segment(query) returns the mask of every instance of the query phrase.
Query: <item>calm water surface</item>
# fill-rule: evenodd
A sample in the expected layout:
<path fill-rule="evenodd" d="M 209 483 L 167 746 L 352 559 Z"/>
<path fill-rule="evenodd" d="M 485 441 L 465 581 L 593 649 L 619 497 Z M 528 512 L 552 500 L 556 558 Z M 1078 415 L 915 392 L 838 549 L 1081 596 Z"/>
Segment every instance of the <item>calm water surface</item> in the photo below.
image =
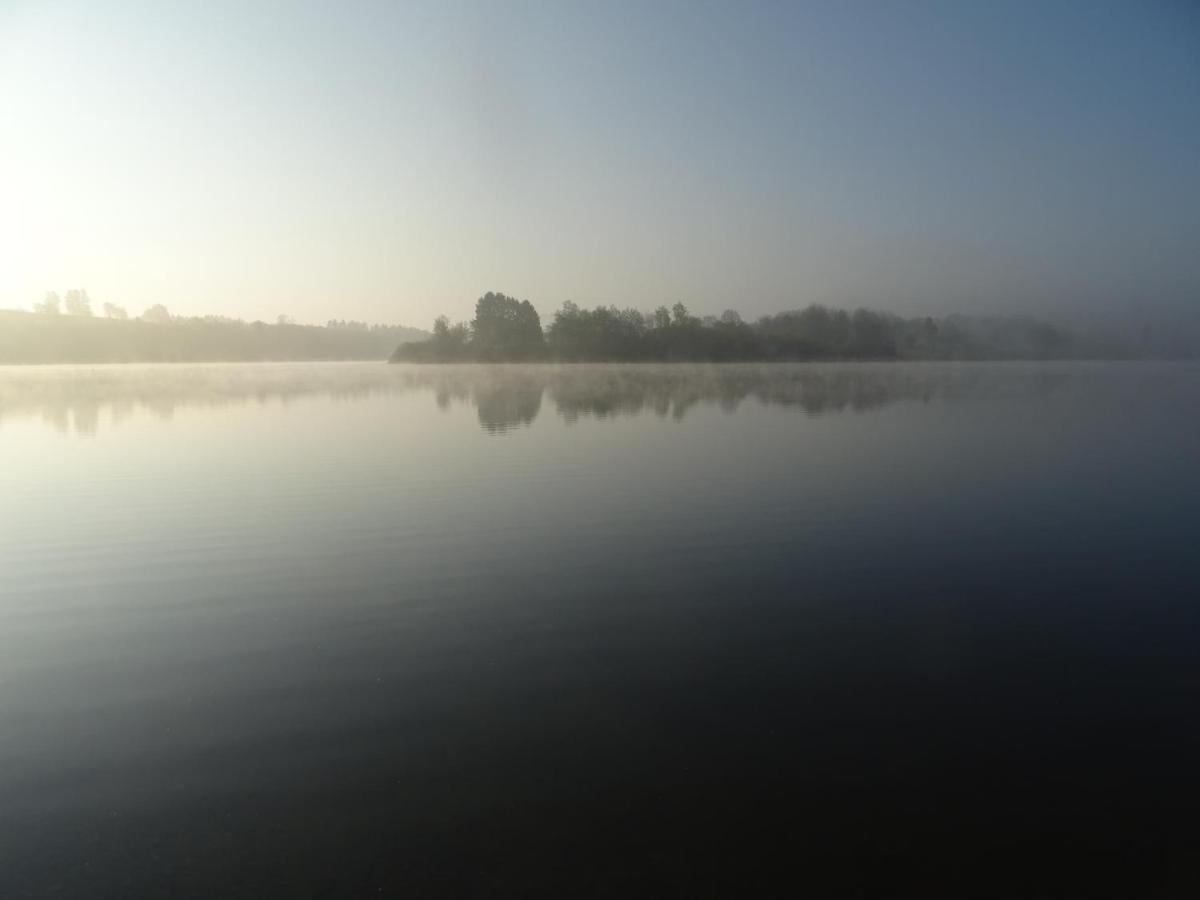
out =
<path fill-rule="evenodd" d="M 292 365 L 0 369 L 0 897 L 364 897 L 892 896 L 904 885 L 934 896 L 1200 896 L 1200 366 L 1185 364 L 459 367 Z"/>

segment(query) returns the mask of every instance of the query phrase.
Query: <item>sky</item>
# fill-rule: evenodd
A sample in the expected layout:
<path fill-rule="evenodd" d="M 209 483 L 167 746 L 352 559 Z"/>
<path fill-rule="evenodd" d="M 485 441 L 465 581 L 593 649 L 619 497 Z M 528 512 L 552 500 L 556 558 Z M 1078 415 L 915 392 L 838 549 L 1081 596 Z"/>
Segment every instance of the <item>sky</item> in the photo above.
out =
<path fill-rule="evenodd" d="M 0 307 L 28 308 L 49 290 L 87 289 L 95 304 L 117 302 L 135 313 L 161 302 L 174 313 L 320 322 L 335 318 L 427 326 L 438 313 L 466 320 L 478 295 L 493 289 L 531 300 L 545 318 L 564 301 L 649 308 L 681 301 L 702 315 L 734 307 L 749 317 L 816 303 L 918 314 L 970 313 L 1063 315 L 1091 311 L 1200 309 L 1200 5 L 1188 0 L 1041 2 L 540 3 L 162 2 L 88 0 L 0 0 Z"/>

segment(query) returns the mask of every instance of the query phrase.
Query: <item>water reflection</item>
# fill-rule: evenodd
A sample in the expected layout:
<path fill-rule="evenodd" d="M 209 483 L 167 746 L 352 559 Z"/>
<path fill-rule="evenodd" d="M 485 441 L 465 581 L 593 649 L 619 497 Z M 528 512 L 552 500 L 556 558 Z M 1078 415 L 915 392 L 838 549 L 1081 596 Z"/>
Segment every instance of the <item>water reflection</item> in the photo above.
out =
<path fill-rule="evenodd" d="M 351 400 L 375 396 L 428 391 L 441 409 L 468 403 L 475 408 L 481 427 L 494 435 L 532 424 L 541 413 L 545 401 L 569 424 L 583 417 L 603 418 L 650 413 L 679 420 L 696 407 L 709 406 L 732 412 L 745 402 L 789 408 L 808 415 L 873 411 L 897 402 L 962 401 L 1008 394 L 1023 398 L 1048 395 L 1087 369 L 1067 364 L 784 364 L 766 365 L 390 366 L 358 363 L 308 364 L 263 364 L 0 368 L 0 424 L 21 417 L 36 417 L 62 433 L 94 434 L 103 422 L 118 426 L 138 410 L 169 420 L 179 408 L 259 404 L 285 404 L 312 396 Z"/>

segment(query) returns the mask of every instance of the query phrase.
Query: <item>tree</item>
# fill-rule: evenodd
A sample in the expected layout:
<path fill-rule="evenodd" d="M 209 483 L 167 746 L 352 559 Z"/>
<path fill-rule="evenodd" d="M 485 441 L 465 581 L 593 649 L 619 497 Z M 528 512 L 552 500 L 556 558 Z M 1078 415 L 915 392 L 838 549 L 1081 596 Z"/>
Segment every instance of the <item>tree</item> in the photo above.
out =
<path fill-rule="evenodd" d="M 159 324 L 166 324 L 170 322 L 172 318 L 166 307 L 161 304 L 155 304 L 146 310 L 141 317 L 143 321 Z"/>
<path fill-rule="evenodd" d="M 451 326 L 447 317 L 439 316 L 435 321 L 433 329 L 433 339 L 434 351 L 439 358 L 446 360 L 453 360 L 465 357 L 470 337 L 470 332 L 468 326 L 462 323 Z"/>
<path fill-rule="evenodd" d="M 563 361 L 703 361 L 934 358 L 1054 358 L 1078 353 L 1077 341 L 1069 334 L 1046 324 L 1020 319 L 908 319 L 860 308 L 852 312 L 815 305 L 746 322 L 734 310 L 726 310 L 720 317 L 692 315 L 683 303 L 658 308 L 650 318 L 635 309 L 604 305 L 585 310 L 569 300 L 556 312 L 543 337 L 537 312 L 529 303 L 491 292 L 479 299 L 470 331 L 463 325 L 451 326 L 443 316 L 434 324 L 432 340 L 406 343 L 396 349 L 394 360 L 414 362 L 463 360 L 510 361 L 550 358 Z"/>
<path fill-rule="evenodd" d="M 864 309 L 857 309 L 851 316 L 852 337 L 850 349 L 853 355 L 860 357 L 883 358 L 895 356 L 896 350 L 890 322 L 884 315 Z"/>
<path fill-rule="evenodd" d="M 482 359 L 501 360 L 529 360 L 542 356 L 545 349 L 545 338 L 541 328 L 540 317 L 528 300 L 520 301 L 500 293 L 489 292 L 477 300 L 475 317 L 471 329 L 473 354 Z"/>
<path fill-rule="evenodd" d="M 33 308 L 35 313 L 49 315 L 58 315 L 61 311 L 60 300 L 59 295 L 55 292 L 51 291 L 46 293 L 43 301 L 39 303 L 35 303 Z"/>
<path fill-rule="evenodd" d="M 69 290 L 65 296 L 65 300 L 66 314 L 75 316 L 90 317 L 92 316 L 91 302 L 86 290 Z"/>
<path fill-rule="evenodd" d="M 119 320 L 127 320 L 128 316 L 127 312 L 122 306 L 106 302 L 103 305 L 103 311 L 105 316 L 110 319 Z"/>
<path fill-rule="evenodd" d="M 628 360 L 640 358 L 646 352 L 643 343 L 646 333 L 646 322 L 642 314 L 634 309 L 621 310 L 613 306 L 582 310 L 573 302 L 567 301 L 556 315 L 546 334 L 549 347 L 559 358 L 570 360 Z"/>
<path fill-rule="evenodd" d="M 295 321 L 293 317 L 285 314 L 280 314 L 277 318 L 277 325 L 294 325 Z"/>

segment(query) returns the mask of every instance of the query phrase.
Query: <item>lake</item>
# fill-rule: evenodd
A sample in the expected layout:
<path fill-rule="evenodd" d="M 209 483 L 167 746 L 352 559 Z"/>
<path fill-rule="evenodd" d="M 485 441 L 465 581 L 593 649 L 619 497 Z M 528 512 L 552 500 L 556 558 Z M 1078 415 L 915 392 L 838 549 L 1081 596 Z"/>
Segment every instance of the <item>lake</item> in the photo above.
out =
<path fill-rule="evenodd" d="M 0 897 L 626 897 L 885 896 L 915 886 L 927 896 L 1200 896 L 1200 550 L 1200 364 L 916 364 L 729 366 L 400 366 L 349 364 L 0 368 Z"/>

